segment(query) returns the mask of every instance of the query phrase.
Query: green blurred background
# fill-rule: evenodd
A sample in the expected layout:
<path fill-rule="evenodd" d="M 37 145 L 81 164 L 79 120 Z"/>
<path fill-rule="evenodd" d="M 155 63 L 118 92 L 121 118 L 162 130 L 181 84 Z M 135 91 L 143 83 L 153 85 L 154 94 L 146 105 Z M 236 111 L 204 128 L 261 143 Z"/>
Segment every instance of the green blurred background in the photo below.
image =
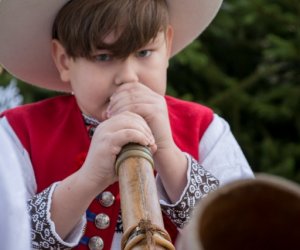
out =
<path fill-rule="evenodd" d="M 231 0 L 225 0 L 216 18 L 206 31 L 193 43 L 186 49 L 171 60 L 168 78 L 169 85 L 168 94 L 184 99 L 198 102 L 209 106 L 228 121 L 252 168 L 256 172 L 263 172 L 278 175 L 300 183 L 300 0 L 253 0 L 249 1 Z M 29 103 L 58 94 L 34 87 L 20 81 L 16 81 L 17 86 L 20 90 L 23 100 L 15 87 L 12 76 L 0 68 L 0 100 L 2 96 L 2 106 L 7 103 Z M 3 100 L 5 95 L 7 100 Z"/>

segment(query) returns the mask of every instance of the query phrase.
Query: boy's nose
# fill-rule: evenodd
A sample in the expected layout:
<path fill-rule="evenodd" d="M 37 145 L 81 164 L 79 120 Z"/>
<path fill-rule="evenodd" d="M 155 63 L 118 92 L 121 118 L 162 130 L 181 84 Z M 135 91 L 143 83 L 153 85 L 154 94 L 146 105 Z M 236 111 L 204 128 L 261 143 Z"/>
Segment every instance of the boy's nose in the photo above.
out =
<path fill-rule="evenodd" d="M 115 80 L 115 84 L 119 85 L 124 83 L 133 82 L 138 82 L 139 80 L 137 69 L 137 65 L 132 61 L 128 58 L 121 62 L 120 61 L 120 66 L 116 74 Z"/>

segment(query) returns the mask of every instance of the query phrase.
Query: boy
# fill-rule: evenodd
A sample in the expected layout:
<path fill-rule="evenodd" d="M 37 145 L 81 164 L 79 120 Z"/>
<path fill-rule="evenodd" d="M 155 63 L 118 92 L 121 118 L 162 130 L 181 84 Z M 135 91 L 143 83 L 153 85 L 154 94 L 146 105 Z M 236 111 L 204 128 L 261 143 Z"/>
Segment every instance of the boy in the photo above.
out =
<path fill-rule="evenodd" d="M 220 1 L 191 0 L 187 1 L 143 0 L 97 0 L 45 1 L 37 4 L 32 0 L 22 2 L 11 0 L 0 2 L 0 25 L 1 39 L 10 39 L 10 43 L 0 41 L 0 62 L 16 76 L 38 86 L 68 92 L 72 94 L 21 107 L 4 113 L 0 121 L 19 149 L 19 157 L 23 159 L 28 188 L 29 204 L 32 225 L 33 247 L 39 249 L 65 249 L 77 246 L 77 249 L 119 249 L 122 229 L 117 178 L 113 167 L 116 157 L 125 144 L 132 142 L 147 146 L 152 150 L 157 174 L 157 184 L 162 209 L 166 215 L 165 226 L 174 240 L 177 232 L 176 227 L 181 228 L 187 223 L 195 203 L 222 184 L 237 178 L 253 177 L 250 168 L 226 123 L 209 109 L 197 104 L 185 102 L 166 96 L 166 73 L 169 58 L 183 48 L 203 30 L 213 18 L 220 5 Z M 15 56 L 8 52 L 11 43 L 21 41 L 10 36 L 20 35 L 23 40 L 18 44 L 13 44 Z M 52 40 L 49 35 L 52 26 Z M 17 14 L 12 14 L 17 10 L 21 11 Z"/>

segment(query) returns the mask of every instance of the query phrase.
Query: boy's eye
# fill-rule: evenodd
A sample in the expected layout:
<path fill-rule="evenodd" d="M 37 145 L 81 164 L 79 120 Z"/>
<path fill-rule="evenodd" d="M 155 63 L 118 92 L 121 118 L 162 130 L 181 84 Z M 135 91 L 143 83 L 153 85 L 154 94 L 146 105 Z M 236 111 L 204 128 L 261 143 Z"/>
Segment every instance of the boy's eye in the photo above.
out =
<path fill-rule="evenodd" d="M 101 62 L 110 61 L 112 58 L 112 56 L 108 54 L 101 54 L 97 55 L 94 57 L 96 61 L 103 61 Z"/>
<path fill-rule="evenodd" d="M 138 57 L 146 57 L 150 56 L 152 52 L 149 50 L 140 50 L 142 51 L 138 51 L 137 54 Z"/>

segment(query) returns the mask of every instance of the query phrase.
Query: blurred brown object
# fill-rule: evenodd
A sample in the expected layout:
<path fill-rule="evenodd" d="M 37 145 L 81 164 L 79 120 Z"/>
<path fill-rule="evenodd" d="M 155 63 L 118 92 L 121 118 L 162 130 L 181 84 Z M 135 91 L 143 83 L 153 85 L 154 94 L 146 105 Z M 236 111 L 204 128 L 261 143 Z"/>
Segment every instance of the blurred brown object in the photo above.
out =
<path fill-rule="evenodd" d="M 256 175 L 256 179 L 241 180 L 233 182 L 224 186 L 213 193 L 209 194 L 197 207 L 190 223 L 184 230 L 176 245 L 176 250 L 274 250 L 289 250 L 300 249 L 300 186 L 297 184 L 282 178 L 270 175 Z"/>

